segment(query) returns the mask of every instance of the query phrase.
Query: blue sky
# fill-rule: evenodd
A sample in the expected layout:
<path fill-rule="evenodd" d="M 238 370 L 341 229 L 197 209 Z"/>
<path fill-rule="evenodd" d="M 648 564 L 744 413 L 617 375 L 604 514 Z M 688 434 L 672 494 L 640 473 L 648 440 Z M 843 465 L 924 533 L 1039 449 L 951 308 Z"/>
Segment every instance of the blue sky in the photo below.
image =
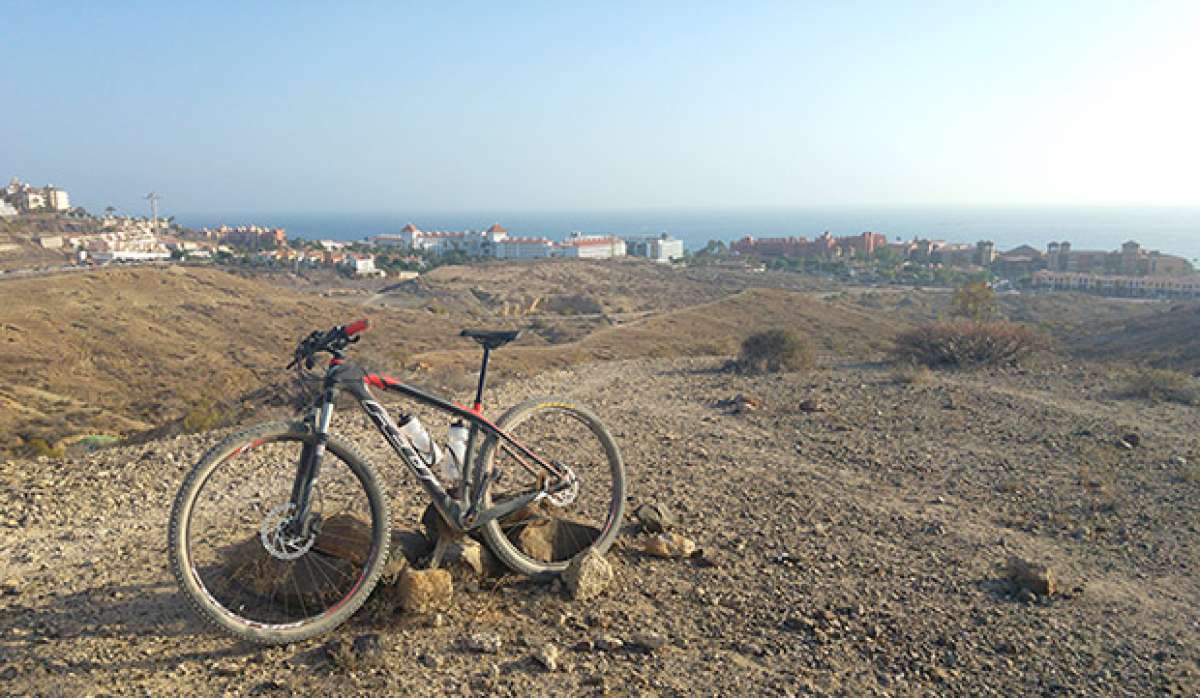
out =
<path fill-rule="evenodd" d="M 142 209 L 141 193 L 162 191 L 164 211 L 608 210 L 674 207 L 730 207 L 1093 204 L 1200 205 L 1195 167 L 1200 158 L 1200 2 L 1046 2 L 642 3 L 458 3 L 434 9 L 431 3 L 0 3 L 0 175 L 63 185 L 85 206 Z"/>

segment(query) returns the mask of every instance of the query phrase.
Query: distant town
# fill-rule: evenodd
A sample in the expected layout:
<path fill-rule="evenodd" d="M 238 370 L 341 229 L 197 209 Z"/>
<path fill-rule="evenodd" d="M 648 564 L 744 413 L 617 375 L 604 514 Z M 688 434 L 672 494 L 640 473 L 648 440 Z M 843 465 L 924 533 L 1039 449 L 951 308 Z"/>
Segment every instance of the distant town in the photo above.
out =
<path fill-rule="evenodd" d="M 122 215 L 110 206 L 100 215 L 71 205 L 68 191 L 52 185 L 34 186 L 14 178 L 0 192 L 0 271 L 21 271 L 18 261 L 24 257 L 44 265 L 59 254 L 61 263 L 79 267 L 119 263 L 220 263 L 273 268 L 330 268 L 349 276 L 410 278 L 437 265 L 473 260 L 590 259 L 642 258 L 665 264 L 714 265 L 756 270 L 773 269 L 825 275 L 862 283 L 951 285 L 969 280 L 985 280 L 1000 288 L 1082 292 L 1127 297 L 1200 298 L 1200 276 L 1186 258 L 1145 248 L 1132 239 L 1117 250 L 1075 249 L 1070 241 L 1052 242 L 1042 250 L 1025 244 L 1003 252 L 988 240 L 969 244 L 926 239 L 892 240 L 875 231 L 837 238 L 828 232 L 814 237 L 744 237 L 731 243 L 712 241 L 702 250 L 686 251 L 682 241 L 667 234 L 634 237 L 570 232 L 558 238 L 512 235 L 498 222 L 482 230 L 423 230 L 411 222 L 398 232 L 371 235 L 358 241 L 289 239 L 285 229 L 255 224 L 192 229 L 157 215 L 157 195 L 150 194 L 151 216 Z M 29 255 L 33 249 L 50 256 Z"/>

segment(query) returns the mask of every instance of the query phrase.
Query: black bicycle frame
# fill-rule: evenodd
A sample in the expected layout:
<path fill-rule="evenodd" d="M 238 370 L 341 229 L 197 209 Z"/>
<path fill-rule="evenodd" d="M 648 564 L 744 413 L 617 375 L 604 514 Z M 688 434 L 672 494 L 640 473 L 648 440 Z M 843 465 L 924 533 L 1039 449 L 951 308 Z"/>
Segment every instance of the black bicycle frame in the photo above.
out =
<path fill-rule="evenodd" d="M 336 396 L 342 389 L 351 393 L 391 447 L 415 476 L 447 523 L 458 531 L 474 530 L 570 485 L 561 467 L 542 458 L 484 417 L 478 399 L 473 410 L 450 402 L 386 375 L 368 374 L 353 364 L 335 358 L 326 371 L 321 398 L 311 424 L 315 439 L 303 451 L 292 493 L 297 514 L 292 520 L 303 527 L 309 525 L 309 501 L 312 485 L 318 476 Z M 375 399 L 368 386 L 394 392 L 468 422 L 470 429 L 458 498 L 453 497 L 401 432 L 384 407 Z M 519 495 L 481 511 L 482 501 L 496 475 L 482 473 L 483 460 L 475 457 L 475 446 L 481 433 L 486 438 L 493 438 L 526 468 L 530 468 L 530 461 L 554 476 L 540 490 Z"/>

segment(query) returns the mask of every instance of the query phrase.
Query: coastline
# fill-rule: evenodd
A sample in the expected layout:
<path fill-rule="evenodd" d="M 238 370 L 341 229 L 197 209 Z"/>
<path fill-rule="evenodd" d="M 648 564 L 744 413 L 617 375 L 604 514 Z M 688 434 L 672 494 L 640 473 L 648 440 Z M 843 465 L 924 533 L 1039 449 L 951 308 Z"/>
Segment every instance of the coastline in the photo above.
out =
<path fill-rule="evenodd" d="M 602 212 L 521 212 L 517 211 L 374 213 L 293 213 L 271 212 L 180 213 L 176 220 L 191 227 L 254 223 L 285 228 L 290 236 L 351 241 L 382 233 L 395 233 L 409 221 L 426 230 L 483 229 L 497 221 L 517 235 L 542 235 L 556 239 L 571 231 L 637 236 L 667 232 L 682 240 L 689 251 L 702 248 L 709 239 L 730 242 L 749 234 L 758 237 L 793 236 L 814 237 L 827 230 L 834 235 L 853 235 L 869 230 L 885 234 L 890 239 L 920 237 L 966 243 L 992 239 L 1001 250 L 1027 244 L 1042 248 L 1049 242 L 1069 240 L 1078 248 L 1115 249 L 1128 240 L 1136 240 L 1146 248 L 1200 260 L 1200 206 L 1194 207 L 1119 207 L 907 208 L 701 209 L 660 209 Z"/>

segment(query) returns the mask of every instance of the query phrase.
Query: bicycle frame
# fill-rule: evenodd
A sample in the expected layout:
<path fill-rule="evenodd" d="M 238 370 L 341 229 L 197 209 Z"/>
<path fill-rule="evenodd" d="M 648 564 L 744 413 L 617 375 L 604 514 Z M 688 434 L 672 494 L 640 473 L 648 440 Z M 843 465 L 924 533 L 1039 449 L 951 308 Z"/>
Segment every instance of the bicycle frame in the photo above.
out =
<path fill-rule="evenodd" d="M 345 390 L 353 396 L 395 452 L 414 475 L 446 522 L 459 532 L 474 530 L 569 486 L 563 469 L 539 456 L 484 416 L 479 398 L 483 385 L 482 375 L 475 405 L 469 408 L 450 402 L 386 375 L 365 373 L 360 367 L 335 357 L 330 362 L 324 378 L 321 398 L 309 420 L 316 440 L 303 450 L 292 492 L 292 500 L 296 507 L 295 523 L 305 528 L 310 524 L 309 505 L 312 484 L 316 481 L 329 432 L 334 403 L 339 392 Z M 397 393 L 466 421 L 471 425 L 457 498 L 453 497 L 401 432 L 386 410 L 371 393 L 370 387 Z M 484 473 L 482 459 L 475 457 L 476 445 L 480 434 L 485 438 L 493 438 L 526 468 L 536 465 L 553 476 L 539 491 L 522 494 L 481 511 L 482 502 L 490 486 L 496 479 L 495 474 Z"/>

